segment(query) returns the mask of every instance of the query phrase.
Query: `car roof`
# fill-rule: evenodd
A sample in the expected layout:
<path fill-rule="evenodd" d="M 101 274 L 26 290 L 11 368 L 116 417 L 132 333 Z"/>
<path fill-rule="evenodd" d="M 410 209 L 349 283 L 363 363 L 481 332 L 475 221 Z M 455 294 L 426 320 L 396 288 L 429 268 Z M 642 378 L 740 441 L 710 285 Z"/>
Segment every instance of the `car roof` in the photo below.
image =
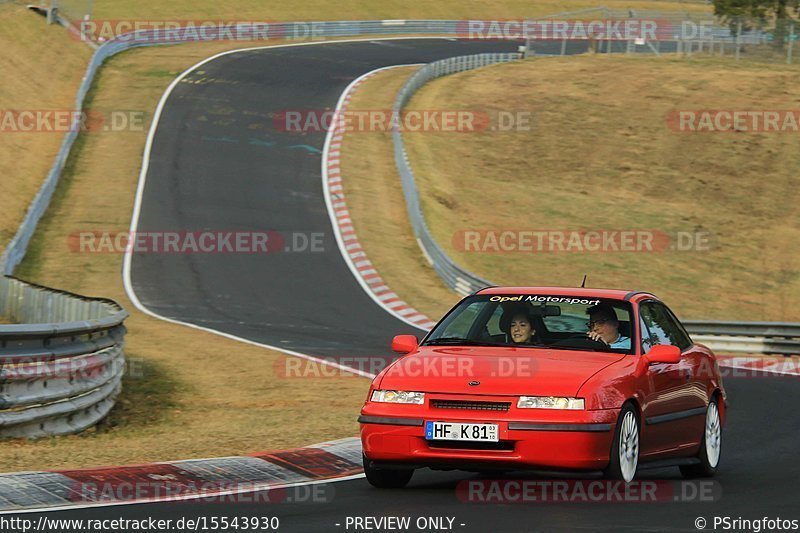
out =
<path fill-rule="evenodd" d="M 585 297 L 624 300 L 638 299 L 639 295 L 651 298 L 656 298 L 652 293 L 641 291 L 614 289 L 555 287 L 510 286 L 509 286 L 498 286 L 494 287 L 489 287 L 479 290 L 475 294 L 485 295 L 502 294 L 546 295 L 561 296 L 581 296 Z"/>

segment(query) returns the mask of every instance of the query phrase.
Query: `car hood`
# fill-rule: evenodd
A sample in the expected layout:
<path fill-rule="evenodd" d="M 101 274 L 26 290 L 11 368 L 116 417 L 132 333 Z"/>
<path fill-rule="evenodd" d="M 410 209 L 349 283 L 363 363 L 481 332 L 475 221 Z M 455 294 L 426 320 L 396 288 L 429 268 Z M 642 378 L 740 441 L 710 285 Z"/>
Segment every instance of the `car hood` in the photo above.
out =
<path fill-rule="evenodd" d="M 387 368 L 381 376 L 379 388 L 389 390 L 405 390 L 432 393 L 470 394 L 477 395 L 516 395 L 575 396 L 583 383 L 596 373 L 625 357 L 624 354 L 567 350 L 502 347 L 420 347 L 419 351 L 400 358 Z"/>

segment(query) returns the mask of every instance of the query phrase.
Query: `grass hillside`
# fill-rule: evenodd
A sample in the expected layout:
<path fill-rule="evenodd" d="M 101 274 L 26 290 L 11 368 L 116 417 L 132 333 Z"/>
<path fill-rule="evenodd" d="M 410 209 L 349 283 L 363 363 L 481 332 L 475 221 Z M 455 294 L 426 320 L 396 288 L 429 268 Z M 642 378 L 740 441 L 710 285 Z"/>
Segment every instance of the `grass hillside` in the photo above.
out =
<path fill-rule="evenodd" d="M 800 239 L 800 166 L 796 133 L 678 133 L 666 121 L 673 111 L 705 109 L 748 110 L 798 109 L 800 97 L 794 89 L 800 82 L 800 67 L 766 65 L 705 58 L 685 60 L 649 57 L 608 57 L 603 55 L 529 60 L 440 78 L 424 87 L 410 103 L 409 109 L 460 109 L 484 111 L 495 118 L 500 111 L 531 112 L 533 127 L 528 131 L 485 131 L 477 133 L 412 133 L 404 136 L 421 192 L 425 217 L 437 240 L 457 263 L 497 283 L 576 286 L 587 272 L 590 286 L 647 289 L 661 296 L 684 318 L 797 321 L 800 296 L 800 257 L 791 251 Z M 466 230 L 650 230 L 674 237 L 679 231 L 709 235 L 708 247 L 689 251 L 623 252 L 495 252 L 491 246 L 465 252 L 461 235 Z M 344 138 L 343 173 L 348 194 L 354 196 L 356 230 L 369 243 L 381 203 L 358 201 L 361 190 L 384 186 L 389 195 L 383 203 L 402 202 L 388 135 L 358 133 Z M 380 240 L 400 244 L 367 246 L 368 253 L 395 291 L 408 297 L 410 303 L 436 316 L 445 310 L 453 300 L 419 294 L 416 285 L 435 276 L 415 247 L 404 211 L 395 209 Z M 370 109 L 390 107 L 394 95 L 383 89 L 383 79 L 400 85 L 397 72 L 374 77 L 355 97 L 352 105 Z M 370 169 L 360 168 L 355 157 L 367 149 L 383 155 L 370 159 Z"/>
<path fill-rule="evenodd" d="M 250 0 L 233 0 L 221 3 L 211 0 L 162 2 L 157 0 L 119 0 L 121 1 L 95 3 L 92 16 L 96 19 L 142 18 L 179 19 L 211 17 L 220 17 L 243 20 L 350 20 L 373 19 L 451 19 L 474 18 L 497 19 L 541 16 L 556 13 L 597 7 L 599 3 L 588 0 L 542 0 L 535 2 L 520 0 L 462 1 L 408 0 L 392 0 L 377 2 L 366 0 L 346 0 L 335 2 L 324 0 L 307 0 L 289 3 L 273 0 L 258 2 Z M 710 7 L 702 2 L 608 0 L 601 4 L 606 7 L 621 10 L 636 9 L 674 11 L 678 10 L 696 13 L 710 13 Z M 62 8 L 83 13 L 86 3 L 81 0 L 61 0 Z"/>
<path fill-rule="evenodd" d="M 0 5 L 0 69 L 4 74 L 0 89 L 0 112 L 31 110 L 70 110 L 91 52 L 89 47 L 70 38 L 61 26 L 46 25 L 45 19 L 20 5 L 4 3 Z M 0 197 L 3 205 L 0 211 L 0 254 L 14 235 L 30 203 L 51 166 L 63 138 L 63 133 L 45 132 L 14 132 L 5 127 L 0 133 Z"/>

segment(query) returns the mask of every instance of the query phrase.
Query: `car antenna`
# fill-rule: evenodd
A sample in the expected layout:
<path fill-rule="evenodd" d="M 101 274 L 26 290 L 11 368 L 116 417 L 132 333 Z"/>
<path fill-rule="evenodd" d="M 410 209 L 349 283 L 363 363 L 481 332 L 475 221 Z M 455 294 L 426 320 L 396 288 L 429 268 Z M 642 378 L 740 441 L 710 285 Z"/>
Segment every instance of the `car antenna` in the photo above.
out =
<path fill-rule="evenodd" d="M 581 288 L 585 288 L 585 284 L 587 280 L 587 274 L 585 274 L 583 278 L 583 280 L 581 284 Z"/>

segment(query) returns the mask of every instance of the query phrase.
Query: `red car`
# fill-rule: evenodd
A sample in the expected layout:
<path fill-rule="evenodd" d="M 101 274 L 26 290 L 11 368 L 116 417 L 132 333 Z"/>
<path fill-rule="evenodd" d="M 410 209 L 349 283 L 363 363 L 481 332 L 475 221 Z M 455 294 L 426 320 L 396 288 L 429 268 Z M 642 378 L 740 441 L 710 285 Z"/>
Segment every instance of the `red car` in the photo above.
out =
<path fill-rule="evenodd" d="M 668 464 L 679 466 L 685 476 L 712 476 L 718 468 L 726 395 L 714 354 L 704 345 L 694 344 L 674 314 L 653 294 L 635 291 L 533 287 L 491 287 L 462 299 L 420 343 L 413 335 L 398 335 L 391 344 L 394 351 L 403 355 L 373 379 L 360 419 L 366 478 L 375 487 L 403 487 L 409 482 L 416 468 L 480 470 L 549 469 L 601 470 L 610 478 L 631 481 L 640 469 Z"/>

